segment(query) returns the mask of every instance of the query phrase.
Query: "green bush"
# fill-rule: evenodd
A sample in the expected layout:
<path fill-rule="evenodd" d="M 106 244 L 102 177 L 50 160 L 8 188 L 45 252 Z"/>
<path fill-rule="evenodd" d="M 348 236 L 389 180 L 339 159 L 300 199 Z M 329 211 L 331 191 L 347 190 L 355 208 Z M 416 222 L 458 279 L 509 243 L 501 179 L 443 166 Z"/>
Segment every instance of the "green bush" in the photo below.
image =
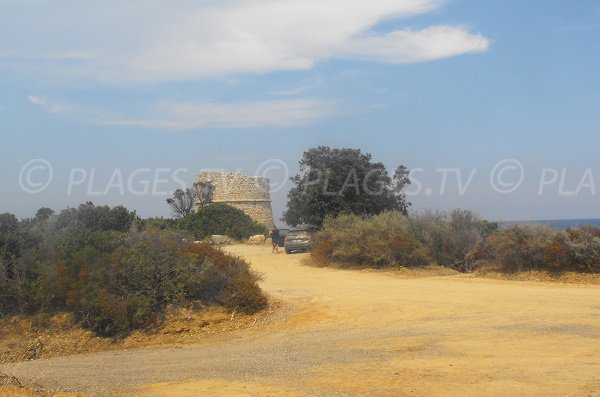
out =
<path fill-rule="evenodd" d="M 100 335 L 113 335 L 127 332 L 132 329 L 141 328 L 162 321 L 167 305 L 184 305 L 193 301 L 199 301 L 206 305 L 218 305 L 248 313 L 253 313 L 265 307 L 268 301 L 257 284 L 258 278 L 250 269 L 248 264 L 241 259 L 228 255 L 206 243 L 191 244 L 178 240 L 165 240 L 155 233 L 140 233 L 114 252 L 110 261 L 95 270 L 86 281 L 88 289 L 77 310 L 81 319 L 87 321 L 88 326 Z"/>
<path fill-rule="evenodd" d="M 472 260 L 473 254 L 476 249 L 483 241 L 484 237 L 494 233 L 498 225 L 482 220 L 471 211 L 458 209 L 450 212 L 432 211 L 423 211 L 410 216 L 411 231 L 426 248 L 431 259 L 436 264 L 453 268 L 460 271 L 471 271 L 474 264 Z"/>
<path fill-rule="evenodd" d="M 481 220 L 470 211 L 455 210 L 449 213 L 425 211 L 408 217 L 398 212 L 387 212 L 373 217 L 362 217 L 351 215 L 346 215 L 326 221 L 323 229 L 318 233 L 313 251 L 313 257 L 318 262 L 335 262 L 341 265 L 355 266 L 384 267 L 399 265 L 411 267 L 434 263 L 450 267 L 462 271 L 471 271 L 473 264 L 473 253 L 485 236 L 493 232 L 495 225 Z"/>
<path fill-rule="evenodd" d="M 242 211 L 229 205 L 219 203 L 215 203 L 206 206 L 196 213 L 187 216 L 180 220 L 179 224 L 182 229 L 193 233 L 194 237 L 198 239 L 202 239 L 211 235 L 226 235 L 235 239 L 240 240 L 246 239 L 253 235 L 262 234 L 267 234 L 267 229 L 259 224 Z"/>
<path fill-rule="evenodd" d="M 407 218 L 399 212 L 386 212 L 382 214 L 367 218 L 351 215 L 343 215 L 333 219 L 327 219 L 323 227 L 316 236 L 312 256 L 318 263 L 334 262 L 341 266 L 376 267 L 385 267 L 397 265 L 410 266 L 418 266 L 426 264 L 429 260 L 425 247 L 419 242 L 411 231 L 411 227 Z"/>
<path fill-rule="evenodd" d="M 336 263 L 341 266 L 374 267 L 378 268 L 398 265 L 417 266 L 432 263 L 449 267 L 459 271 L 468 272 L 482 265 L 491 266 L 502 272 L 516 272 L 536 270 L 555 272 L 570 271 L 592 273 L 600 273 L 600 229 L 589 226 L 562 231 L 541 225 L 516 224 L 499 231 L 497 224 L 482 220 L 469 211 L 456 210 L 449 212 L 423 211 L 407 217 L 397 212 L 390 212 L 371 217 L 361 217 L 353 215 L 346 215 L 326 221 L 324 227 L 316 237 L 312 255 L 317 263 Z"/>
<path fill-rule="evenodd" d="M 69 209 L 55 216 L 48 212 L 32 220 L 18 221 L 12 216 L 0 216 L 0 314 L 26 313 L 36 315 L 64 311 L 72 313 L 79 322 L 102 336 L 122 335 L 133 329 L 143 328 L 161 321 L 168 305 L 187 305 L 193 302 L 200 302 L 205 305 L 216 305 L 251 313 L 266 307 L 267 300 L 257 284 L 258 278 L 242 259 L 228 255 L 208 244 L 191 244 L 192 236 L 187 232 L 170 227 L 168 222 L 139 222 L 124 208 L 95 207 L 89 203 L 74 209 Z"/>
<path fill-rule="evenodd" d="M 240 258 L 230 255 L 205 243 L 188 245 L 183 254 L 192 257 L 191 269 L 186 269 L 181 273 L 183 280 L 183 289 L 190 299 L 198 299 L 210 304 L 220 304 L 228 308 L 238 310 L 245 313 L 253 313 L 266 307 L 267 303 L 267 298 L 258 286 L 259 276 L 252 272 L 247 262 Z"/>
<path fill-rule="evenodd" d="M 508 272 L 528 271 L 536 269 L 546 269 L 546 249 L 552 238 L 556 237 L 559 232 L 546 226 L 539 225 L 517 224 L 503 230 L 490 237 L 488 243 L 491 251 L 489 252 L 490 258 L 498 265 L 500 270 Z"/>
<path fill-rule="evenodd" d="M 545 226 L 535 225 L 513 225 L 497 233 L 489 238 L 487 242 L 488 247 L 487 258 L 493 262 L 500 271 L 511 272 L 538 270 L 544 270 L 554 272 L 574 271 L 578 272 L 595 273 L 600 272 L 600 229 L 589 226 L 562 231 Z"/>

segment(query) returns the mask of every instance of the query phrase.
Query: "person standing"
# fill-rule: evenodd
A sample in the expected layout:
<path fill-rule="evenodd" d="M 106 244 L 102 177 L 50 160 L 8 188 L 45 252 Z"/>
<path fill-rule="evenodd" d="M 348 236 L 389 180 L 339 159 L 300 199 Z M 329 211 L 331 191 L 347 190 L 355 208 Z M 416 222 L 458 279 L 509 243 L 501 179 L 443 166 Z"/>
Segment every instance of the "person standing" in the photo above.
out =
<path fill-rule="evenodd" d="M 272 240 L 272 253 L 278 253 L 279 243 L 279 230 L 275 228 L 270 232 L 270 236 Z"/>

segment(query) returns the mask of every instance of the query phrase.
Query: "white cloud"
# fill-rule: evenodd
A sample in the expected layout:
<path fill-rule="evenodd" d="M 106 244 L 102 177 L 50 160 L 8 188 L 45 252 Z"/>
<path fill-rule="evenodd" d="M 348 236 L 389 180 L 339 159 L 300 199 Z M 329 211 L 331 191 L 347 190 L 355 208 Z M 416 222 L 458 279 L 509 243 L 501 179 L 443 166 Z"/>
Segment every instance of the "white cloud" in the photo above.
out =
<path fill-rule="evenodd" d="M 410 63 L 445 58 L 471 52 L 478 52 L 485 51 L 489 45 L 489 41 L 481 35 L 474 35 L 469 33 L 464 28 L 448 26 L 434 26 L 419 31 L 407 30 L 395 31 L 385 35 L 368 36 L 354 39 L 349 41 L 345 52 L 349 55 L 362 58 L 373 59 L 394 63 Z"/>
<path fill-rule="evenodd" d="M 56 113 L 66 110 L 65 106 L 54 102 L 49 101 L 46 97 L 43 97 L 35 95 L 28 95 L 28 99 L 31 104 L 41 106 L 46 109 L 47 113 Z"/>
<path fill-rule="evenodd" d="M 142 0 L 90 2 L 74 2 L 70 0 L 56 0 L 48 4 L 18 0 L 12 0 L 0 16 L 0 51 L 11 54 L 18 59 L 39 59 L 38 67 L 53 68 L 69 74 L 80 74 L 111 82 L 153 82 L 220 77 L 236 74 L 308 69 L 320 61 L 333 58 L 357 57 L 369 60 L 399 63 L 425 61 L 485 50 L 488 46 L 488 40 L 461 27 L 434 26 L 417 31 L 400 30 L 390 33 L 374 33 L 372 29 L 381 21 L 426 13 L 440 7 L 442 0 L 291 0 Z"/>
<path fill-rule="evenodd" d="M 323 76 L 316 76 L 318 77 L 310 78 L 306 79 L 298 85 L 274 91 L 273 94 L 280 96 L 294 96 L 302 94 L 315 88 L 321 86 L 326 82 Z"/>
<path fill-rule="evenodd" d="M 47 98 L 34 95 L 29 95 L 28 98 L 31 104 L 38 105 L 46 106 L 47 104 Z"/>
<path fill-rule="evenodd" d="M 335 111 L 335 104 L 326 101 L 302 99 L 303 100 L 290 100 L 227 104 L 215 103 L 168 102 L 157 105 L 151 113 L 156 115 L 151 118 L 105 117 L 93 117 L 92 122 L 103 125 L 115 125 L 180 130 L 215 128 L 246 128 L 269 127 L 288 127 L 312 122 L 332 115 Z"/>

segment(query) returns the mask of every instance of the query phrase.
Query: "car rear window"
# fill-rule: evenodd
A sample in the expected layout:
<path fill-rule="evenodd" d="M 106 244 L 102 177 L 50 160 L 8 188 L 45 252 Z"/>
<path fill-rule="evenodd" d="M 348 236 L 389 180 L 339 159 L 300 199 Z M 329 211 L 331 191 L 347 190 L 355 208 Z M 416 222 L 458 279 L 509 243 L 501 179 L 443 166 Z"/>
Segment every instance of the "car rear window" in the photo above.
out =
<path fill-rule="evenodd" d="M 291 231 L 288 236 L 293 237 L 307 237 L 309 234 L 309 232 L 307 231 Z"/>

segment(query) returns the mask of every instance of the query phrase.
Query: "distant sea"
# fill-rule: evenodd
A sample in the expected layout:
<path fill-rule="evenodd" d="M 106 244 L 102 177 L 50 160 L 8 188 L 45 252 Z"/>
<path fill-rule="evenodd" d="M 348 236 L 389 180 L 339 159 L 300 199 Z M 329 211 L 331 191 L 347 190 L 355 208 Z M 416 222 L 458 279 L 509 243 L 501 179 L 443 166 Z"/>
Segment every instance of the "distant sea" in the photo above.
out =
<path fill-rule="evenodd" d="M 563 230 L 569 228 L 573 228 L 590 225 L 596 227 L 600 227 L 600 219 L 561 219 L 557 220 L 531 220 L 509 221 L 504 221 L 498 222 L 500 228 L 504 228 L 514 224 L 536 224 L 545 225 L 559 229 Z"/>

